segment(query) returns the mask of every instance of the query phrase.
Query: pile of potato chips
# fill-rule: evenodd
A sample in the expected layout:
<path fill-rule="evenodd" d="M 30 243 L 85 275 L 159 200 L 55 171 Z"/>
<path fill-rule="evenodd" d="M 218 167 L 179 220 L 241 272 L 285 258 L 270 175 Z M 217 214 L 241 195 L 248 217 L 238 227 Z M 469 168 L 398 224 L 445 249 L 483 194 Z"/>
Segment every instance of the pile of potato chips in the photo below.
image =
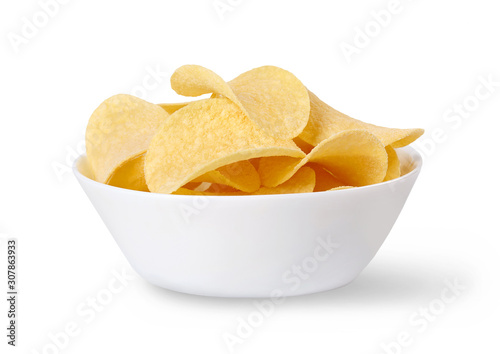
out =
<path fill-rule="evenodd" d="M 204 195 L 249 195 L 299 193 L 329 191 L 368 185 L 390 180 L 401 176 L 400 165 L 395 149 L 410 144 L 424 133 L 422 129 L 390 129 L 362 122 L 339 112 L 322 101 L 310 91 L 290 72 L 274 66 L 265 66 L 248 71 L 228 82 L 210 70 L 197 65 L 185 65 L 176 70 L 171 78 L 172 88 L 180 95 L 193 97 L 212 93 L 210 98 L 185 103 L 165 104 L 153 104 L 133 96 L 121 94 L 105 100 L 90 117 L 86 133 L 87 157 L 96 181 L 114 186 L 135 190 L 171 194 Z"/>

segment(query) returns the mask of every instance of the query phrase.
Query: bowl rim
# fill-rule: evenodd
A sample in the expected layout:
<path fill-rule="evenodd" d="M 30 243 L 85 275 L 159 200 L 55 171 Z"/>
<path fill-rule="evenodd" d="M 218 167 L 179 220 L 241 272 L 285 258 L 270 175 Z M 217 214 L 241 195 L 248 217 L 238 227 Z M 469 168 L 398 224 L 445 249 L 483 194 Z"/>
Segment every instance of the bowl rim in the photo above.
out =
<path fill-rule="evenodd" d="M 239 200 L 247 199 L 288 198 L 295 198 L 310 197 L 314 195 L 322 196 L 333 193 L 357 193 L 364 190 L 377 188 L 401 182 L 412 177 L 419 174 L 423 164 L 422 154 L 419 151 L 411 146 L 406 146 L 395 150 L 408 154 L 412 159 L 415 166 L 411 171 L 400 177 L 387 181 L 369 185 L 346 189 L 331 191 L 300 193 L 278 194 L 252 195 L 236 195 L 232 196 L 224 195 L 191 195 L 169 194 L 139 191 L 113 186 L 98 182 L 84 175 L 79 169 L 82 160 L 86 158 L 85 153 L 78 156 L 73 163 L 72 169 L 74 174 L 77 179 L 98 188 L 112 190 L 123 193 L 131 193 L 137 196 L 148 196 L 148 198 L 190 199 L 199 198 L 217 199 L 219 200 L 223 199 L 228 200 L 236 198 Z"/>

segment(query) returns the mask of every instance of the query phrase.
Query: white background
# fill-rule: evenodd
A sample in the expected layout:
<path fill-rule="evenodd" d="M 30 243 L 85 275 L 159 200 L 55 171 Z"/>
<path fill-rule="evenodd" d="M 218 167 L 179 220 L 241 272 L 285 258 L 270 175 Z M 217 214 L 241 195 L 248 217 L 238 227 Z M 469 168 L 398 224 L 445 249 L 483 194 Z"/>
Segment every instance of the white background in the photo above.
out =
<path fill-rule="evenodd" d="M 36 0 L 1 1 L 0 77 L 0 233 L 20 238 L 20 327 L 18 348 L 13 353 L 229 353 L 222 333 L 235 333 L 239 318 L 246 319 L 255 309 L 253 300 L 210 298 L 180 294 L 151 286 L 138 277 L 129 281 L 95 317 L 83 317 L 76 312 L 91 297 L 105 290 L 116 272 L 133 272 L 67 167 L 81 147 L 87 119 L 100 102 L 115 93 L 136 93 L 151 69 L 162 71 L 155 88 L 144 92 L 144 98 L 153 102 L 183 101 L 170 90 L 169 75 L 179 66 L 192 63 L 207 66 L 228 80 L 251 68 L 267 64 L 280 66 L 293 72 L 315 93 L 339 110 L 362 120 L 393 127 L 424 127 L 427 131 L 419 148 L 425 155 L 425 167 L 396 225 L 379 253 L 357 280 L 346 287 L 323 293 L 289 299 L 242 343 L 234 347 L 236 353 L 384 353 L 383 345 L 396 341 L 402 331 L 410 335 L 401 351 L 393 346 L 392 353 L 498 353 L 499 275 L 498 137 L 500 125 L 500 32 L 499 9 L 492 0 L 457 1 L 401 0 L 398 9 L 381 29 L 372 23 L 373 13 L 389 9 L 389 1 L 309 1 L 221 0 L 232 7 L 219 17 L 212 0 L 183 1 L 71 0 L 53 10 L 45 25 L 41 5 Z M 344 55 L 340 46 L 353 43 L 358 28 L 364 31 L 367 25 L 371 38 L 352 56 Z M 446 279 L 458 281 L 463 289 L 454 301 L 439 307 Z M 51 338 L 75 322 L 79 333 L 54 351 Z M 425 328 L 410 324 L 415 312 L 430 306 L 435 315 Z M 498 84 L 486 99 L 473 98 L 477 86 L 489 77 Z M 464 102 L 468 102 L 467 118 L 443 118 L 447 111 Z M 41 27 L 19 43 L 25 19 Z M 2 329 L 0 352 L 7 352 L 6 338 Z M 7 324 L 5 310 L 0 308 L 1 329 Z"/>

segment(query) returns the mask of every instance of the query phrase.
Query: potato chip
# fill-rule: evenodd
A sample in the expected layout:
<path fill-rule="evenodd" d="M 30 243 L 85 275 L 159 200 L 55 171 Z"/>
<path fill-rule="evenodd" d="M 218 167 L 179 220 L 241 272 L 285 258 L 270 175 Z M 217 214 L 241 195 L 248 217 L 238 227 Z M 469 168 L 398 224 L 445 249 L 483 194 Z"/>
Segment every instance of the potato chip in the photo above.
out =
<path fill-rule="evenodd" d="M 253 165 L 256 170 L 258 170 L 260 158 L 252 158 L 254 159 L 250 159 L 249 162 Z"/>
<path fill-rule="evenodd" d="M 283 183 L 275 187 L 262 187 L 257 191 L 253 194 L 257 195 L 272 194 L 281 194 L 304 193 L 310 193 L 314 191 L 316 181 L 315 174 L 314 170 L 310 167 L 304 166 L 297 171 L 292 177 Z"/>
<path fill-rule="evenodd" d="M 86 132 L 86 149 L 88 160 L 97 182 L 106 183 L 117 168 L 133 158 L 145 153 L 150 141 L 160 124 L 169 117 L 168 113 L 159 106 L 130 95 L 120 94 L 105 100 L 93 113 L 89 120 Z"/>
<path fill-rule="evenodd" d="M 267 135 L 255 126 L 238 106 L 226 98 L 213 98 L 192 103 L 171 115 L 161 126 L 153 138 L 146 154 L 145 167 L 146 181 L 150 191 L 160 193 L 172 193 L 187 183 L 204 174 L 220 167 L 240 161 L 263 156 L 289 156 L 301 158 L 306 155 L 290 140 L 277 139 Z"/>
<path fill-rule="evenodd" d="M 161 107 L 170 115 L 174 113 L 176 111 L 186 106 L 192 102 L 183 102 L 181 103 L 165 103 L 157 104 Z"/>
<path fill-rule="evenodd" d="M 117 187 L 140 191 L 149 191 L 145 180 L 144 171 L 144 153 L 127 161 L 123 164 L 117 168 L 111 176 L 107 184 Z"/>
<path fill-rule="evenodd" d="M 208 69 L 198 65 L 185 65 L 175 70 L 175 71 L 171 77 L 171 86 L 174 91 L 181 95 L 191 97 L 196 97 L 205 94 L 213 93 L 212 98 L 221 98 L 221 96 L 228 98 L 239 106 L 243 111 L 244 109 L 234 93 L 226 82 L 219 75 Z"/>
<path fill-rule="evenodd" d="M 360 121 L 350 117 L 334 109 L 322 101 L 313 93 L 309 91 L 311 110 L 309 120 L 307 125 L 298 137 L 311 145 L 316 146 L 322 141 L 337 133 L 347 130 L 361 129 L 369 131 L 379 138 L 385 146 L 391 145 L 394 148 L 402 147 L 408 145 L 422 135 L 424 131 L 423 129 L 394 129 L 382 127 Z"/>
<path fill-rule="evenodd" d="M 309 163 L 305 165 L 311 168 L 315 171 L 316 183 L 314 188 L 314 192 L 326 191 L 338 187 L 344 186 L 346 184 L 339 180 L 330 172 L 322 166 L 314 163 Z"/>
<path fill-rule="evenodd" d="M 203 182 L 199 183 L 193 182 L 189 182 L 180 188 L 185 188 L 195 190 L 202 190 L 202 191 L 208 188 L 211 184 L 212 183 L 207 183 Z"/>
<path fill-rule="evenodd" d="M 395 150 L 395 149 L 390 146 L 386 146 L 386 150 L 388 155 L 388 168 L 384 181 L 388 181 L 397 178 L 401 176 L 400 162 L 397 154 Z"/>
<path fill-rule="evenodd" d="M 308 154 L 314 147 L 314 146 L 304 141 L 298 137 L 297 137 L 293 139 L 294 143 L 305 153 Z"/>
<path fill-rule="evenodd" d="M 227 185 L 214 183 L 209 183 L 209 187 L 202 191 L 215 194 L 224 193 L 237 193 L 248 194 L 245 192 L 243 192 L 232 187 Z M 201 189 L 196 189 L 199 190 Z"/>
<path fill-rule="evenodd" d="M 244 192 L 253 192 L 259 189 L 260 185 L 260 177 L 254 166 L 248 160 L 243 160 L 221 167 L 216 170 L 208 172 L 201 176 L 194 179 L 192 182 L 207 182 L 225 185 L 229 186 Z"/>
<path fill-rule="evenodd" d="M 340 190 L 349 189 L 355 188 L 356 187 L 348 186 L 338 186 L 340 187 L 336 187 L 329 190 L 330 191 Z"/>
<path fill-rule="evenodd" d="M 239 191 L 201 191 L 193 190 L 185 188 L 180 188 L 174 192 L 170 193 L 176 195 L 184 195 L 205 196 L 240 196 L 249 195 L 251 194 Z"/>
<path fill-rule="evenodd" d="M 223 96 L 231 100 L 267 134 L 279 139 L 291 139 L 299 135 L 306 125 L 309 118 L 310 107 L 309 96 L 306 88 L 294 75 L 283 69 L 272 66 L 265 66 L 245 72 L 228 83 L 212 71 L 197 65 L 186 65 L 177 69 L 171 77 L 171 86 L 178 93 L 185 96 L 197 96 L 208 93 L 214 93 L 213 97 Z"/>
<path fill-rule="evenodd" d="M 197 188 L 192 188 L 188 187 L 188 184 L 180 188 L 176 191 L 171 194 L 184 195 L 205 195 L 209 196 L 220 195 L 250 195 L 249 193 L 241 191 L 229 186 L 221 184 L 204 182 Z M 199 188 L 204 186 L 202 185 L 209 185 L 205 188 Z"/>
<path fill-rule="evenodd" d="M 282 184 L 272 188 L 266 187 L 262 187 L 252 193 L 246 193 L 238 191 L 223 190 L 217 189 L 209 189 L 203 192 L 192 190 L 185 188 L 181 188 L 172 194 L 214 196 L 220 195 L 231 196 L 254 195 L 284 194 L 301 193 L 308 193 L 313 192 L 315 185 L 315 173 L 313 169 L 305 166 L 299 169 L 292 177 Z"/>
<path fill-rule="evenodd" d="M 301 167 L 299 165 L 303 159 L 287 156 L 272 156 L 260 159 L 258 172 L 261 180 L 261 184 L 266 187 L 275 187 L 290 178 Z M 303 166 L 306 163 L 302 163 Z"/>
<path fill-rule="evenodd" d="M 203 191 L 194 190 L 182 187 L 177 190 L 171 193 L 171 194 L 178 195 L 195 195 L 199 196 L 210 195 L 231 195 L 234 193 L 219 193 Z"/>
<path fill-rule="evenodd" d="M 327 169 L 339 180 L 350 186 L 362 186 L 382 182 L 387 172 L 388 164 L 388 157 L 384 146 L 376 136 L 364 130 L 351 130 L 338 133 L 324 140 L 317 146 L 303 159 L 277 156 L 262 158 L 259 167 L 262 185 L 269 187 L 274 187 L 289 179 L 302 166 L 309 162 L 317 163 Z"/>
<path fill-rule="evenodd" d="M 310 91 L 290 72 L 273 66 L 265 66 L 250 70 L 227 82 L 211 70 L 195 65 L 186 65 L 177 69 L 171 77 L 172 88 L 179 94 L 192 97 L 209 94 L 210 98 L 189 102 L 153 104 L 129 95 L 116 95 L 104 101 L 93 113 L 87 126 L 86 137 L 87 158 L 95 181 L 131 190 L 190 195 L 215 195 L 238 196 L 272 194 L 322 192 L 354 188 L 396 179 L 412 169 L 403 155 L 399 156 L 395 149 L 409 144 L 422 135 L 423 129 L 390 129 L 362 122 L 339 112 L 322 101 Z"/>

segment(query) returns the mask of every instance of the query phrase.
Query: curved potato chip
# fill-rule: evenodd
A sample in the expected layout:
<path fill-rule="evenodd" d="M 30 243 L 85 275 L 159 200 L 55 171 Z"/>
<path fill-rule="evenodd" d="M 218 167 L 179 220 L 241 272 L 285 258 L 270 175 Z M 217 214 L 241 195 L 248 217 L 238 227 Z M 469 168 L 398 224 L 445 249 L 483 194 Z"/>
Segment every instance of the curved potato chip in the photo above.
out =
<path fill-rule="evenodd" d="M 307 125 L 298 137 L 311 145 L 316 146 L 322 141 L 337 133 L 347 130 L 361 129 L 369 131 L 379 138 L 385 146 L 390 145 L 395 148 L 406 146 L 418 138 L 424 133 L 424 129 L 395 129 L 382 127 L 360 121 L 350 117 L 334 109 L 322 101 L 313 93 L 309 91 L 310 102 L 311 106 L 310 116 Z"/>
<path fill-rule="evenodd" d="M 260 159 L 258 171 L 261 179 L 261 184 L 266 187 L 275 187 L 293 176 L 294 173 L 300 168 L 299 163 L 301 163 L 302 159 L 288 156 L 272 156 Z"/>
<path fill-rule="evenodd" d="M 148 192 L 149 190 L 146 183 L 144 173 L 144 154 L 138 156 L 127 161 L 116 169 L 109 179 L 107 184 L 112 186 L 134 190 L 140 191 L 144 191 Z"/>
<path fill-rule="evenodd" d="M 322 166 L 314 163 L 309 163 L 305 165 L 314 170 L 316 175 L 316 183 L 314 188 L 314 192 L 317 192 L 330 190 L 333 188 L 344 186 L 346 184 L 339 180 L 330 172 Z"/>
<path fill-rule="evenodd" d="M 388 168 L 384 181 L 388 181 L 397 178 L 401 176 L 401 172 L 400 163 L 398 156 L 395 150 L 395 149 L 390 146 L 386 146 L 386 150 L 388 155 Z"/>
<path fill-rule="evenodd" d="M 116 169 L 127 161 L 144 153 L 148 147 L 150 141 L 159 126 L 169 117 L 168 113 L 159 106 L 130 95 L 120 94 L 111 97 L 101 103 L 91 116 L 88 123 L 85 136 L 87 157 L 96 181 L 106 184 Z"/>
<path fill-rule="evenodd" d="M 192 102 L 183 102 L 181 103 L 165 103 L 157 104 L 161 107 L 170 115 L 174 113 L 176 111 L 186 106 Z"/>
<path fill-rule="evenodd" d="M 283 69 L 272 66 L 264 66 L 246 72 L 227 83 L 219 76 L 212 71 L 197 65 L 186 65 L 177 69 L 171 77 L 171 86 L 179 94 L 187 96 L 197 96 L 208 93 L 213 93 L 213 97 L 223 96 L 231 100 L 267 134 L 280 139 L 292 139 L 300 134 L 308 122 L 310 109 L 309 95 L 304 85 L 291 73 Z"/>
<path fill-rule="evenodd" d="M 212 98 L 220 98 L 220 96 L 228 98 L 239 106 L 243 111 L 244 109 L 234 93 L 226 82 L 221 77 L 211 70 L 198 65 L 184 65 L 175 70 L 175 71 L 171 77 L 171 86 L 174 91 L 181 95 L 191 97 L 196 97 L 205 94 L 213 93 Z"/>
<path fill-rule="evenodd" d="M 258 169 L 260 158 L 252 158 L 254 159 L 250 159 L 249 161 L 257 171 Z"/>
<path fill-rule="evenodd" d="M 265 134 L 254 125 L 236 104 L 225 98 L 213 98 L 192 103 L 174 113 L 161 126 L 153 138 L 146 154 L 145 169 L 146 182 L 150 191 L 160 193 L 172 193 L 188 182 L 208 172 L 239 161 L 259 157 L 280 155 L 298 157 L 302 158 L 306 155 L 290 140 L 276 139 Z"/>
<path fill-rule="evenodd" d="M 198 191 L 185 188 L 182 187 L 177 190 L 171 193 L 171 194 L 178 195 L 207 195 L 206 192 Z"/>
<path fill-rule="evenodd" d="M 220 184 L 214 183 L 210 183 L 210 185 L 204 190 L 202 191 L 216 194 L 225 193 L 241 193 L 246 194 L 246 193 L 236 189 L 227 185 Z M 201 189 L 196 189 L 199 190 Z"/>
<path fill-rule="evenodd" d="M 351 130 L 341 132 L 330 137 L 319 144 L 303 159 L 277 156 L 262 158 L 259 167 L 259 173 L 261 177 L 261 181 L 264 186 L 273 187 L 282 183 L 290 178 L 301 167 L 310 161 L 319 164 L 328 170 L 337 178 L 347 185 L 362 186 L 382 182 L 386 174 L 388 166 L 388 157 L 384 146 L 376 136 L 364 130 Z"/>
<path fill-rule="evenodd" d="M 304 141 L 298 137 L 295 137 L 293 140 L 296 145 L 305 153 L 308 154 L 314 147 L 314 146 Z"/>
<path fill-rule="evenodd" d="M 348 186 L 338 186 L 340 187 L 336 187 L 329 190 L 328 191 L 342 190 L 347 189 L 351 189 L 356 187 Z"/>
<path fill-rule="evenodd" d="M 185 195 L 206 196 L 236 196 L 249 195 L 251 194 L 243 192 L 237 191 L 220 192 L 206 191 L 201 191 L 193 190 L 185 188 L 180 188 L 174 192 L 170 193 L 176 195 Z"/>
<path fill-rule="evenodd" d="M 305 127 L 309 119 L 310 105 L 308 91 L 298 78 L 286 70 L 273 66 L 264 66 L 243 73 L 228 83 L 252 119 L 268 134 L 277 138 L 290 139 L 299 135 Z"/>
<path fill-rule="evenodd" d="M 275 187 L 262 187 L 257 191 L 253 194 L 257 195 L 272 194 L 281 194 L 304 193 L 309 193 L 313 192 L 315 187 L 316 181 L 316 176 L 314 171 L 311 167 L 304 166 L 297 171 L 292 177 L 283 183 Z"/>
<path fill-rule="evenodd" d="M 171 194 L 186 195 L 208 195 L 206 196 L 213 195 L 249 195 L 249 193 L 243 192 L 232 187 L 226 185 L 214 183 L 204 182 L 200 186 L 207 184 L 206 188 L 190 188 L 188 184 L 180 188 L 176 191 Z"/>
<path fill-rule="evenodd" d="M 207 182 L 225 185 L 229 186 L 244 192 L 253 192 L 259 189 L 260 185 L 260 177 L 254 166 L 247 160 L 243 160 L 221 167 L 216 170 L 208 172 L 196 178 L 191 182 Z"/>
<path fill-rule="evenodd" d="M 193 195 L 220 196 L 254 195 L 286 194 L 299 193 L 308 193 L 313 192 L 315 184 L 315 173 L 313 169 L 305 166 L 299 169 L 292 177 L 282 184 L 272 188 L 266 187 L 262 187 L 252 193 L 246 193 L 238 191 L 233 191 L 222 190 L 216 191 L 208 189 L 209 190 L 203 192 L 191 190 L 184 188 L 180 188 L 172 194 Z"/>
<path fill-rule="evenodd" d="M 204 187 L 204 183 L 189 182 L 182 186 L 182 188 L 185 188 L 195 190 L 204 190 L 203 188 L 207 189 L 210 185 L 210 183 L 207 183 L 206 187 L 205 185 Z"/>

